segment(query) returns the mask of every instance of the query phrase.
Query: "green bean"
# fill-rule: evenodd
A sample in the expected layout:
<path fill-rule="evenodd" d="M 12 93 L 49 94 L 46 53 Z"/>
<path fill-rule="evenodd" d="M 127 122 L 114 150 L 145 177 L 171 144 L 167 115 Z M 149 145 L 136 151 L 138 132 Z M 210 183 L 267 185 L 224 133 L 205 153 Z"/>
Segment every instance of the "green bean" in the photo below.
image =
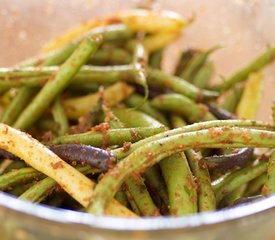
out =
<path fill-rule="evenodd" d="M 185 155 L 183 153 L 179 154 L 175 154 L 160 161 L 160 165 L 162 172 L 164 178 L 167 186 L 169 199 L 169 209 L 170 215 L 180 216 L 197 212 L 197 199 L 196 186 Z"/>
<path fill-rule="evenodd" d="M 257 72 L 275 59 L 275 48 L 271 47 L 263 54 L 239 71 L 212 87 L 207 85 L 214 71 L 214 64 L 208 60 L 209 56 L 218 46 L 202 51 L 190 49 L 183 52 L 173 75 L 161 70 L 162 58 L 167 43 L 179 36 L 180 31 L 157 32 L 152 24 L 147 26 L 148 34 L 143 28 L 132 30 L 137 27 L 130 20 L 132 14 L 139 21 L 138 13 L 117 14 L 125 24 L 113 24 L 94 28 L 83 34 L 77 36 L 78 31 L 74 31 L 58 39 L 43 49 L 46 53 L 25 61 L 11 68 L 0 68 L 0 118 L 4 140 L 13 134 L 13 140 L 20 148 L 15 148 L 6 141 L 2 142 L 3 155 L 0 159 L 0 189 L 25 200 L 33 202 L 51 204 L 98 215 L 106 214 L 135 216 L 127 207 L 140 216 L 158 216 L 163 215 L 182 216 L 196 212 L 213 211 L 217 208 L 232 206 L 245 196 L 257 194 L 268 195 L 275 194 L 275 126 L 262 122 L 247 120 L 217 120 L 219 114 L 213 110 L 215 104 L 221 106 L 248 119 L 254 119 L 255 112 L 253 107 L 253 114 L 240 114 L 248 107 L 237 107 L 243 94 L 244 82 L 252 73 Z M 49 146 L 53 144 L 80 143 L 108 149 L 114 158 L 114 164 L 102 175 L 90 176 L 96 172 L 91 167 L 81 166 L 75 169 L 62 162 L 66 169 L 60 168 L 58 158 L 31 147 L 36 145 L 43 150 L 38 141 L 27 143 L 16 129 L 26 130 Z M 268 163 L 264 157 L 257 158 L 236 170 L 216 172 L 203 163 L 201 155 L 209 155 L 244 147 L 255 148 L 272 148 L 265 156 L 270 156 Z M 41 156 L 38 162 L 22 156 L 22 143 Z M 86 190 L 70 187 L 79 180 L 84 180 Z M 61 175 L 66 170 L 66 177 L 77 178 L 66 185 Z M 37 164 L 42 158 L 53 162 L 50 167 Z M 173 19 L 169 16 L 166 24 L 173 26 Z M 275 103 L 272 112 L 275 124 Z M 9 156 L 8 151 L 14 153 L 16 157 Z M 32 169 L 25 161 L 37 167 Z M 40 172 L 36 170 L 42 167 L 46 171 Z M 120 205 L 113 197 L 117 198 L 124 206 Z M 105 18 L 102 23 L 110 24 Z M 91 179 L 97 178 L 97 185 Z M 4 160 L 10 157 L 13 161 Z M 134 94 L 141 91 L 142 95 Z M 249 87 L 251 97 L 253 92 Z M 32 137 L 25 134 L 27 139 Z"/>
<path fill-rule="evenodd" d="M 137 205 L 133 198 L 127 189 L 126 188 L 125 193 L 130 204 L 131 208 L 132 211 L 139 216 L 141 215 L 140 210 L 139 210 Z"/>
<path fill-rule="evenodd" d="M 130 64 L 132 60 L 132 56 L 125 50 L 120 48 L 108 47 L 101 49 L 94 54 L 90 60 L 88 60 L 88 64 L 95 65 L 115 65 Z"/>
<path fill-rule="evenodd" d="M 150 116 L 142 112 L 136 110 L 130 109 L 115 108 L 113 111 L 114 113 L 120 120 L 121 121 L 127 125 L 125 126 L 134 127 L 141 127 L 139 126 L 146 127 L 154 127 L 158 128 L 159 127 L 163 127 L 163 125 L 156 120 Z"/>
<path fill-rule="evenodd" d="M 89 94 L 93 92 L 97 92 L 99 89 L 99 87 L 100 85 L 96 83 L 92 83 L 86 82 L 88 83 L 82 83 L 78 85 L 74 84 L 72 84 L 68 87 L 68 91 L 73 95 L 71 96 L 78 95 L 76 96 L 83 95 Z M 107 84 L 105 85 L 104 84 L 100 86 L 108 86 Z"/>
<path fill-rule="evenodd" d="M 128 201 L 126 193 L 121 189 L 118 191 L 117 192 L 115 196 L 115 199 L 123 205 L 128 208 L 130 207 L 129 205 L 129 201 Z"/>
<path fill-rule="evenodd" d="M 131 65 L 123 65 L 119 66 L 106 66 L 102 67 L 98 66 L 83 66 L 76 75 L 72 81 L 70 85 L 71 88 L 82 86 L 85 84 L 109 84 L 116 83 L 119 81 L 123 81 L 136 82 L 135 78 L 138 76 L 135 68 Z M 16 88 L 24 86 L 37 87 L 44 86 L 47 82 L 50 74 L 56 74 L 60 67 L 53 66 L 51 67 L 43 67 L 35 68 L 31 67 L 27 68 L 3 69 L 0 68 L 0 75 L 7 76 L 1 80 L 0 76 L 0 86 L 3 85 L 9 88 L 16 87 Z"/>
<path fill-rule="evenodd" d="M 264 81 L 263 74 L 260 72 L 255 72 L 250 75 L 245 85 L 245 88 L 236 110 L 236 114 L 239 118 L 244 119 L 252 119 L 250 120 L 256 119 L 257 111 L 259 107 L 262 98 L 263 86 L 263 79 Z"/>
<path fill-rule="evenodd" d="M 17 169 L 10 172 L 4 174 L 0 176 L 0 188 L 1 190 L 5 190 L 9 188 L 13 187 L 23 182 L 27 182 L 39 178 L 37 179 L 43 178 L 44 175 L 36 170 L 32 168 L 28 167 L 25 168 Z"/>
<path fill-rule="evenodd" d="M 245 80 L 246 80 L 250 73 L 259 71 L 260 70 L 275 59 L 275 48 L 271 47 L 266 50 L 266 51 L 251 62 L 242 69 L 238 71 L 223 81 L 223 83 L 217 85 L 212 88 L 218 91 L 225 91 L 229 89 L 236 84 Z"/>
<path fill-rule="evenodd" d="M 211 182 L 208 170 L 207 168 L 203 168 L 199 163 L 202 157 L 200 152 L 195 152 L 194 150 L 190 149 L 185 151 L 190 167 L 196 179 L 196 180 L 198 187 L 198 210 L 201 212 L 207 211 L 211 211 L 216 209 L 216 201 L 214 192 L 211 186 Z"/>
<path fill-rule="evenodd" d="M 205 90 L 202 90 L 178 77 L 168 74 L 156 69 L 148 68 L 148 84 L 150 85 L 162 87 L 170 89 L 177 93 L 185 95 L 185 96 L 197 101 L 204 99 L 209 99 L 218 97 L 219 95 L 217 92 Z"/>
<path fill-rule="evenodd" d="M 160 161 L 160 165 L 167 187 L 169 195 L 169 209 L 171 215 L 179 216 L 191 213 L 197 212 L 197 198 L 196 185 L 189 167 L 186 157 L 184 153 L 179 153 L 166 158 Z M 172 123 L 173 128 L 181 127 L 186 125 L 184 121 L 179 121 L 178 116 L 174 116 Z"/>
<path fill-rule="evenodd" d="M 18 79 L 23 78 L 39 77 L 43 76 L 46 77 L 55 72 L 60 68 L 56 66 L 36 67 L 31 66 L 29 67 L 23 67 L 5 68 L 1 68 L 0 71 L 0 76 L 3 80 L 14 79 L 18 81 Z"/>
<path fill-rule="evenodd" d="M 107 26 L 97 27 L 92 29 L 88 32 L 86 33 L 74 40 L 76 42 L 81 42 L 84 38 L 91 37 L 98 34 L 103 36 L 104 43 L 105 42 L 113 42 L 118 41 L 127 40 L 134 36 L 135 32 L 134 31 L 123 24 L 112 24 Z"/>
<path fill-rule="evenodd" d="M 144 40 L 142 42 L 146 49 L 149 53 L 154 52 L 158 50 L 163 49 L 165 46 L 178 37 L 179 33 L 178 31 L 163 31 L 165 32 L 160 31 L 159 33 L 154 34 L 145 36 Z"/>
<path fill-rule="evenodd" d="M 24 184 L 17 185 L 10 190 L 5 191 L 10 194 L 18 197 L 24 192 L 32 186 L 35 182 L 36 181 Z"/>
<path fill-rule="evenodd" d="M 37 121 L 36 125 L 39 129 L 47 131 L 50 131 L 51 133 L 58 134 L 59 128 L 58 124 L 51 118 L 45 117 L 46 118 L 42 118 Z"/>
<path fill-rule="evenodd" d="M 104 87 L 100 86 L 98 92 L 98 97 L 96 105 L 88 114 L 88 116 L 83 117 L 85 120 L 85 125 L 88 125 L 88 128 L 82 132 L 90 131 L 92 126 L 103 122 L 103 124 L 107 123 L 107 128 L 110 129 L 114 129 L 123 128 L 125 127 L 123 123 L 114 115 L 110 107 L 106 101 L 105 102 Z M 76 133 L 81 133 L 77 131 L 76 131 Z"/>
<path fill-rule="evenodd" d="M 14 82 L 16 81 L 10 82 L 12 81 L 2 80 L 0 78 L 0 96 L 4 95 L 6 92 L 12 88 L 15 88 L 24 86 L 25 83 L 27 79 L 24 80 L 22 84 L 22 81 L 18 81 Z M 28 82 L 29 84 L 29 81 Z"/>
<path fill-rule="evenodd" d="M 84 133 L 91 130 L 92 128 L 93 127 L 102 122 L 104 116 L 103 115 L 102 103 L 102 99 L 103 98 L 99 97 L 94 107 L 86 114 L 78 119 L 78 123 L 76 126 L 72 126 L 70 130 L 71 130 L 71 134 L 77 133 L 75 134 Z M 99 88 L 99 92 L 100 90 L 102 88 Z"/>
<path fill-rule="evenodd" d="M 26 107 L 30 100 L 37 91 L 37 89 L 35 88 L 23 87 L 23 88 L 19 90 L 17 94 L 11 102 L 6 108 L 4 112 L 1 117 L 1 122 L 5 123 L 9 125 L 12 125 L 16 119 L 25 107 Z"/>
<path fill-rule="evenodd" d="M 244 196 L 251 196 L 256 194 L 259 193 L 264 184 L 266 183 L 267 177 L 266 173 L 263 174 L 249 182 L 246 190 L 244 194 Z"/>
<path fill-rule="evenodd" d="M 101 94 L 97 93 L 94 93 L 83 96 L 66 99 L 63 103 L 68 118 L 73 119 L 77 119 L 80 117 L 85 115 L 91 111 L 96 105 Z M 112 107 L 122 101 L 126 98 L 133 92 L 133 88 L 127 84 L 122 82 L 118 82 L 106 88 L 103 93 L 104 95 L 104 99 L 107 104 Z"/>
<path fill-rule="evenodd" d="M 161 49 L 152 53 L 151 54 L 149 58 L 149 66 L 153 68 L 160 69 L 161 69 L 162 58 L 163 54 L 163 49 Z"/>
<path fill-rule="evenodd" d="M 186 118 L 188 121 L 192 123 L 192 122 L 203 121 L 215 120 L 215 118 L 209 111 L 208 113 L 208 108 L 204 105 L 195 103 L 195 102 L 188 98 L 184 96 L 179 94 L 172 93 L 170 94 L 164 94 L 154 98 L 151 103 L 152 105 L 158 109 L 167 111 L 179 114 Z"/>
<path fill-rule="evenodd" d="M 139 210 L 139 212 L 145 216 L 154 216 L 159 213 L 159 211 L 154 204 L 141 177 L 140 176 L 136 176 L 130 178 L 125 181 L 125 186 L 129 192 L 129 193 L 135 202 L 136 206 Z M 125 124 L 121 123 L 118 119 L 120 127 L 124 127 L 124 125 Z M 147 122 L 145 122 L 145 125 L 147 125 Z"/>
<path fill-rule="evenodd" d="M 26 191 L 20 195 L 20 199 L 39 203 L 43 201 L 48 195 L 50 191 L 52 191 L 57 184 L 52 178 L 48 177 L 40 181 L 34 185 Z"/>
<path fill-rule="evenodd" d="M 184 150 L 196 147 L 196 148 L 207 147 L 205 148 L 230 147 L 237 148 L 250 146 L 251 147 L 275 147 L 275 132 L 251 129 L 245 129 L 236 127 L 228 128 L 222 127 L 224 128 L 214 128 L 192 132 L 179 134 L 168 138 L 164 138 L 147 144 L 138 149 L 116 165 L 113 169 L 109 170 L 103 177 L 96 186 L 93 192 L 90 205 L 88 209 L 89 212 L 97 214 L 103 214 L 106 207 L 107 207 L 115 193 L 129 175 L 140 172 L 155 164 L 164 158 L 181 151 Z"/>
<path fill-rule="evenodd" d="M 30 99 L 34 96 L 38 89 L 29 87 L 22 87 L 24 88 L 20 89 L 16 96 L 10 104 L 5 111 L 5 112 L 2 117 L 1 121 L 7 124 L 12 125 L 16 119 L 27 105 Z M 58 51 L 54 53 L 47 55 L 47 57 L 42 59 L 38 58 L 30 59 L 26 61 L 21 63 L 20 66 L 30 66 L 37 65 L 46 66 L 57 65 L 64 62 L 72 53 L 74 49 L 75 49 L 74 44 L 69 44 L 62 52 Z"/>
<path fill-rule="evenodd" d="M 145 216 L 155 216 L 160 215 L 158 208 L 157 208 L 153 202 L 144 182 L 141 176 L 139 175 L 134 175 L 136 176 L 132 176 L 125 181 L 125 187 L 133 199 L 141 214 Z M 109 108 L 109 112 L 104 114 L 108 115 L 107 116 L 107 118 L 113 118 L 107 123 L 111 124 L 112 129 L 113 128 L 123 128 L 124 124 L 118 119 L 116 117 Z M 103 104 L 103 109 L 107 109 Z M 113 120 L 116 119 L 116 121 Z"/>
<path fill-rule="evenodd" d="M 55 123 L 57 124 L 58 134 L 60 136 L 64 135 L 69 132 L 69 125 L 68 120 L 66 116 L 65 112 L 62 106 L 59 98 L 57 98 L 54 103 L 53 105 L 52 112 Z"/>
<path fill-rule="evenodd" d="M 163 213 L 167 213 L 167 208 L 166 210 L 165 205 L 167 206 L 168 202 L 168 198 L 165 183 L 163 180 L 159 175 L 157 169 L 156 171 L 157 166 L 153 166 L 149 169 L 143 174 L 145 178 L 147 185 L 150 189 L 155 191 L 154 198 L 159 200 L 159 204 L 158 205 Z M 116 109 L 115 111 L 117 115 L 124 123 L 130 127 L 164 127 L 164 126 L 153 118 L 149 116 L 146 114 L 130 109 L 126 110 L 120 109 Z"/>
<path fill-rule="evenodd" d="M 51 53 L 47 55 L 42 57 L 42 56 L 29 59 L 19 64 L 18 67 L 25 67 L 37 65 L 46 66 L 56 65 L 61 63 L 65 61 L 71 54 L 73 49 L 73 44 L 69 44 L 64 51 L 59 51 L 59 50 L 54 53 Z M 31 94 L 33 90 L 26 87 L 19 90 L 18 95 L 17 93 L 18 96 L 14 98 L 14 99 L 6 111 L 7 113 L 5 117 L 6 118 L 7 116 L 8 120 L 2 122 L 9 124 L 13 123 L 14 119 L 20 114 L 25 105 L 21 103 L 23 103 L 27 102 L 27 99 L 32 97 L 35 93 Z M 20 81 L 13 82 L 13 83 L 5 81 L 0 82 L 0 86 L 5 87 L 5 86 L 9 88 L 21 86 L 21 85 Z M 29 84 L 32 86 L 33 82 L 37 81 L 38 83 L 42 81 L 41 79 L 26 79 Z M 12 112 L 14 117 L 13 121 L 9 120 L 9 114 L 10 116 Z M 34 82 L 34 86 L 40 86 L 41 84 L 36 85 Z"/>
<path fill-rule="evenodd" d="M 187 125 L 186 121 L 181 117 L 180 116 L 175 114 L 171 114 L 170 117 L 170 121 L 173 128 L 178 128 L 183 127 Z"/>
<path fill-rule="evenodd" d="M 222 180 L 221 184 L 217 185 L 218 186 L 217 188 L 214 184 L 213 189 L 214 189 L 217 202 L 221 201 L 222 199 L 234 190 L 239 187 L 264 173 L 267 169 L 267 164 L 266 162 L 262 162 L 254 166 L 248 166 L 239 170 L 236 171 L 230 174 Z"/>
<path fill-rule="evenodd" d="M 101 34 L 102 35 L 105 42 L 128 39 L 132 37 L 134 33 L 133 31 L 122 24 L 114 24 L 112 25 L 94 28 L 92 29 L 88 32 L 84 34 L 63 47 L 54 51 L 52 51 L 47 54 L 34 58 L 28 59 L 20 64 L 20 66 L 30 66 L 41 65 L 41 63 L 44 65 L 49 65 L 49 61 L 52 65 L 57 65 L 63 63 L 71 54 L 78 46 L 81 41 L 86 38 L 89 38 L 95 35 Z"/>
<path fill-rule="evenodd" d="M 13 163 L 13 160 L 7 159 L 1 159 L 0 162 L 0 175 L 2 175 L 5 171 L 7 168 L 8 167 Z"/>
<path fill-rule="evenodd" d="M 240 186 L 233 190 L 232 192 L 225 196 L 220 204 L 220 205 L 225 206 L 231 206 L 235 204 L 237 200 L 241 199 L 246 189 L 247 185 L 248 184 L 244 184 Z"/>
<path fill-rule="evenodd" d="M 169 124 L 167 120 L 163 114 L 159 111 L 153 107 L 151 105 L 149 101 L 144 102 L 143 97 L 137 94 L 131 94 L 125 101 L 125 102 L 129 107 L 138 108 L 137 110 L 140 110 L 145 113 L 151 116 L 166 126 L 170 125 Z"/>
<path fill-rule="evenodd" d="M 181 76 L 183 71 L 184 71 L 186 67 L 192 58 L 198 54 L 199 52 L 196 50 L 192 49 L 188 49 L 182 52 L 179 60 L 176 67 L 175 74 L 173 75 L 180 76 Z"/>
<path fill-rule="evenodd" d="M 159 211 L 153 202 L 144 182 L 142 178 L 140 175 L 131 176 L 131 177 L 125 181 L 125 187 L 129 193 L 128 196 L 132 198 L 135 203 L 134 208 L 136 207 L 139 209 L 139 213 L 145 216 L 153 216 L 160 215 Z M 107 113 L 107 117 L 110 118 L 110 114 L 112 118 L 109 122 L 112 128 L 121 128 L 125 127 L 123 123 L 122 123 L 111 111 Z M 104 105 L 103 108 L 104 110 Z M 114 120 L 115 117 L 115 122 Z"/>
<path fill-rule="evenodd" d="M 135 80 L 139 75 L 136 71 L 136 69 L 131 65 L 102 67 L 88 66 L 84 66 L 75 77 L 71 84 L 71 85 L 91 82 L 94 83 L 114 83 L 118 81 L 138 82 Z M 149 85 L 168 88 L 178 93 L 185 95 L 190 98 L 196 100 L 214 98 L 218 96 L 217 92 L 202 90 L 191 84 L 177 77 L 168 74 L 156 69 L 147 68 L 148 76 L 147 80 Z M 30 67 L 28 68 L 6 69 L 0 68 L 0 84 L 3 83 L 11 87 L 30 86 L 40 86 L 47 82 L 47 77 L 52 74 L 58 71 L 59 67 L 48 67 L 34 68 Z"/>
<path fill-rule="evenodd" d="M 29 201 L 38 203 L 43 201 L 56 186 L 58 185 L 56 181 L 53 179 L 49 177 L 47 177 L 42 180 L 38 182 L 35 184 L 22 194 L 21 194 L 19 198 L 23 200 L 27 200 Z M 91 168 L 86 166 L 87 167 L 79 167 L 78 170 L 79 171 L 84 174 L 90 173 L 91 172 Z"/>
<path fill-rule="evenodd" d="M 50 66 L 59 65 L 65 62 L 71 55 L 76 49 L 78 47 L 78 43 L 72 42 L 71 42 L 63 48 L 47 54 L 46 57 L 42 57 L 38 63 L 36 64 L 28 65 L 31 66 L 37 65 L 42 66 Z M 22 62 L 20 65 L 21 66 L 22 66 Z M 27 66 L 25 65 L 23 65 L 23 66 Z"/>
<path fill-rule="evenodd" d="M 107 122 L 112 129 L 124 128 L 125 126 L 113 113 L 110 108 L 103 105 L 103 111 L 105 115 L 105 119 L 104 122 Z"/>
<path fill-rule="evenodd" d="M 244 90 L 244 87 L 239 85 L 238 85 L 231 89 L 230 91 L 226 98 L 224 98 L 222 103 L 221 104 L 221 108 L 232 113 L 235 113 L 237 106 L 240 100 Z"/>
<path fill-rule="evenodd" d="M 5 85 L 5 83 L 3 84 L 1 83 L 1 79 L 0 81 L 0 96 L 3 96 L 11 87 L 9 85 Z"/>
<path fill-rule="evenodd" d="M 53 78 L 52 80 L 47 83 L 34 99 L 30 105 L 24 110 L 15 123 L 14 127 L 21 129 L 25 129 L 30 127 L 43 113 L 48 106 L 49 106 L 56 96 L 62 92 L 68 85 L 73 77 L 91 54 L 95 52 L 101 42 L 101 37 L 97 36 L 92 39 L 85 39 L 79 46 L 76 50 L 62 66 L 57 74 Z"/>
<path fill-rule="evenodd" d="M 207 86 L 212 75 L 214 71 L 214 66 L 212 62 L 206 62 L 205 65 L 202 66 L 194 76 L 193 83 L 196 86 L 203 89 L 203 88 L 207 87 Z"/>
<path fill-rule="evenodd" d="M 160 172 L 159 167 L 158 165 L 154 165 L 143 173 L 143 175 L 145 179 L 145 183 L 154 201 L 159 208 L 161 213 L 164 215 L 167 215 L 169 211 L 168 210 L 169 200 L 165 182 Z"/>
<path fill-rule="evenodd" d="M 195 75 L 198 71 L 205 63 L 209 55 L 215 51 L 216 50 L 220 48 L 220 46 L 215 46 L 206 51 L 198 54 L 190 60 L 190 61 L 184 70 L 181 75 L 182 78 L 192 82 Z"/>
<path fill-rule="evenodd" d="M 274 132 L 274 128 L 273 126 L 266 123 L 260 121 L 248 120 L 214 120 L 207 122 L 197 123 L 180 128 L 175 129 L 167 131 L 145 139 L 131 145 L 131 147 L 126 153 L 124 149 L 117 149 L 112 151 L 117 157 L 119 159 L 125 157 L 131 153 L 139 147 L 147 143 L 156 141 L 160 139 L 183 133 L 197 131 L 204 129 L 208 129 L 214 127 L 243 127 L 247 128 L 251 127 L 256 128 L 269 130 L 273 130 Z"/>
<path fill-rule="evenodd" d="M 20 67 L 39 66 L 37 65 L 46 66 L 52 66 L 62 64 L 73 52 L 76 49 L 77 45 L 76 43 L 69 43 L 65 48 L 54 51 L 47 54 L 32 58 L 26 60 L 20 63 L 19 65 Z"/>
<path fill-rule="evenodd" d="M 200 152 L 195 152 L 194 150 L 190 149 L 185 151 L 185 154 L 187 158 L 188 162 L 185 160 L 187 165 L 189 161 L 189 165 L 195 177 L 198 190 L 197 193 L 197 200 L 198 206 L 196 206 L 200 212 L 214 210 L 216 206 L 216 203 L 214 193 L 211 187 L 211 182 L 208 170 L 203 168 L 199 165 L 199 162 L 202 157 Z M 182 119 L 177 116 L 173 116 L 172 122 L 173 128 L 185 126 L 186 124 Z M 185 168 L 189 169 L 188 164 L 187 167 L 185 163 Z M 191 179 L 193 178 L 192 174 L 190 175 Z M 163 159 L 161 162 L 164 161 Z"/>
<path fill-rule="evenodd" d="M 154 119 L 147 115 L 138 111 L 130 109 L 115 109 L 114 112 L 124 123 L 130 127 L 165 127 Z M 162 201 L 166 201 L 167 197 L 166 193 L 164 190 L 165 188 L 163 184 L 164 183 L 158 176 L 155 170 L 156 170 L 154 165 L 152 168 L 147 170 L 144 174 L 146 181 L 157 193 L 160 197 Z M 125 181 L 125 182 L 141 213 L 147 212 L 147 209 L 141 209 L 138 202 L 137 198 L 141 197 L 137 187 L 146 189 L 146 185 L 139 180 L 142 178 L 136 177 L 134 180 L 132 176 L 131 179 Z M 160 214 L 156 210 L 156 206 L 151 203 L 152 201 L 150 196 L 147 190 L 142 193 L 144 201 L 148 201 L 148 207 L 151 206 L 150 209 L 154 209 L 154 211 L 150 211 L 151 214 Z M 162 208 L 162 203 L 158 205 Z M 166 210 L 160 209 L 164 212 Z M 136 190 L 133 193 L 132 190 Z M 137 186 L 132 186 L 134 184 Z"/>
<path fill-rule="evenodd" d="M 262 193 L 266 195 L 274 194 L 275 192 L 275 152 L 274 150 L 269 159 L 267 170 L 267 179 L 265 184 L 262 190 Z"/>
<path fill-rule="evenodd" d="M 134 78 L 136 83 L 140 85 L 144 88 L 144 103 L 148 98 L 149 94 L 149 90 L 147 82 L 147 77 L 146 79 L 147 72 L 146 68 L 148 63 L 148 54 L 146 50 L 142 44 L 138 42 L 135 45 L 134 51 L 133 66 L 135 70 L 134 72 L 133 72 L 135 76 Z"/>
<path fill-rule="evenodd" d="M 4 86 L 16 87 L 20 87 L 24 85 L 33 86 L 40 86 L 46 83 L 49 76 L 59 71 L 60 67 L 58 66 L 46 66 L 42 67 L 38 67 L 4 68 L 0 68 L 0 83 Z M 75 76 L 74 80 L 77 84 L 86 82 L 101 83 L 112 83 L 116 82 L 120 80 L 129 79 L 133 77 L 133 73 L 134 69 L 132 65 L 110 66 L 92 66 L 84 65 Z"/>
<path fill-rule="evenodd" d="M 4 174 L 12 171 L 16 169 L 19 169 L 27 167 L 24 161 L 12 161 L 4 170 L 2 173 Z"/>
<path fill-rule="evenodd" d="M 135 142 L 148 137 L 164 131 L 166 129 L 163 127 L 145 127 L 141 128 L 131 128 L 113 129 L 102 132 L 97 132 L 91 131 L 86 133 L 80 134 L 67 135 L 63 136 L 57 138 L 52 141 L 53 144 L 78 143 L 95 146 L 108 146 L 117 145 L 122 146 L 126 142 Z"/>
<path fill-rule="evenodd" d="M 11 78 L 4 79 L 0 79 L 0 88 L 5 90 L 9 90 L 12 88 L 31 87 L 41 87 L 46 81 L 47 83 L 47 77 L 45 76 L 38 76 L 36 77 L 24 78 L 19 77 L 18 79 L 9 79 Z"/>
<path fill-rule="evenodd" d="M 160 216 L 160 214 L 159 210 L 155 205 L 144 183 L 142 178 L 138 175 L 132 175 L 131 177 L 126 180 L 126 185 L 127 189 L 133 198 L 140 212 L 143 216 Z"/>

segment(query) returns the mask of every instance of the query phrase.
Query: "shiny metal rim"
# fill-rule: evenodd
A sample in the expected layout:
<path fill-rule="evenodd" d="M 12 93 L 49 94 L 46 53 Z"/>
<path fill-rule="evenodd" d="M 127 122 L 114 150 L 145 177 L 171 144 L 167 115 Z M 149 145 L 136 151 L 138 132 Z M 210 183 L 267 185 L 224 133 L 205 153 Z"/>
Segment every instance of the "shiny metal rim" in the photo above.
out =
<path fill-rule="evenodd" d="M 224 223 L 224 222 L 236 220 L 257 214 L 268 212 L 275 208 L 275 195 L 272 196 L 259 201 L 229 209 L 213 212 L 201 213 L 180 217 L 160 217 L 148 218 L 134 219 L 110 217 L 95 216 L 87 213 L 83 213 L 72 211 L 52 208 L 42 205 L 37 205 L 17 199 L 5 193 L 0 193 L 0 206 L 8 211 L 13 211 L 17 213 L 29 215 L 40 219 L 58 223 L 61 224 L 74 224 L 81 225 L 84 227 L 89 227 L 110 230 L 143 230 L 147 231 L 152 230 L 185 229 L 190 230 L 194 228 Z"/>

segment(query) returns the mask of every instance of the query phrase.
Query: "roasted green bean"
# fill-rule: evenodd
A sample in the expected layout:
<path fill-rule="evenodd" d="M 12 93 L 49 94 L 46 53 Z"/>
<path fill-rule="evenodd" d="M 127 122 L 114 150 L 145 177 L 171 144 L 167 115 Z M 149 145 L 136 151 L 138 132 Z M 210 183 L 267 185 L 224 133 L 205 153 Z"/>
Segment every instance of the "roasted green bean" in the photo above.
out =
<path fill-rule="evenodd" d="M 137 9 L 118 12 L 110 17 L 93 20 L 73 29 L 46 45 L 41 54 L 10 67 L 0 67 L 0 190 L 27 201 L 99 215 L 107 215 L 128 217 L 181 216 L 235 206 L 243 201 L 268 196 L 275 193 L 275 148 L 274 103 L 273 108 L 273 125 L 255 120 L 262 94 L 263 79 L 260 70 L 275 59 L 275 47 L 270 47 L 259 57 L 218 84 L 209 82 L 215 79 L 217 65 L 209 59 L 209 55 L 218 48 L 218 43 L 213 47 L 204 51 L 192 48 L 176 49 L 181 55 L 176 67 L 168 69 L 173 61 L 168 44 L 181 35 L 182 28 L 193 21 L 185 22 L 178 14 L 160 10 Z M 235 153 L 235 149 L 242 149 Z"/>

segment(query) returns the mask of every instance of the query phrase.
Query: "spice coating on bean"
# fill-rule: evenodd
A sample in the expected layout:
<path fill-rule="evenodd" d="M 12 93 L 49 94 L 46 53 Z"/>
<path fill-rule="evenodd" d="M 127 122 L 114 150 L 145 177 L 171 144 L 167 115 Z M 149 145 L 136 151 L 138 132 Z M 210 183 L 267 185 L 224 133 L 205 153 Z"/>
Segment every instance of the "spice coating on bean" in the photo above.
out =
<path fill-rule="evenodd" d="M 134 9 L 119 12 L 115 14 L 86 22 L 62 35 L 48 44 L 39 55 L 10 67 L 0 68 L 0 189 L 23 200 L 98 215 L 108 215 L 124 217 L 139 217 L 182 216 L 231 207 L 257 197 L 267 197 L 275 192 L 274 171 L 275 126 L 268 123 L 255 120 L 261 96 L 262 76 L 260 71 L 274 60 L 275 52 L 272 46 L 246 66 L 214 85 L 210 82 L 220 70 L 211 55 L 219 46 L 218 42 L 204 49 L 193 48 L 177 49 L 181 55 L 174 71 L 168 71 L 166 64 L 172 62 L 169 44 L 181 36 L 182 29 L 191 23 L 193 19 L 185 21 L 179 14 L 164 10 Z M 247 119 L 238 121 L 237 117 Z"/>

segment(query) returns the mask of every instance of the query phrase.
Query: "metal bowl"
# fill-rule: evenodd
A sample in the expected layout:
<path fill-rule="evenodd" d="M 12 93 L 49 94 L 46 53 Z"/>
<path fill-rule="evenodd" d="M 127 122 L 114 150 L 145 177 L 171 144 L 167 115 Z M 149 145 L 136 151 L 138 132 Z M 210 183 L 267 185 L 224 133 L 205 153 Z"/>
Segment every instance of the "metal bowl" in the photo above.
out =
<path fill-rule="evenodd" d="M 170 238 L 184 240 L 207 239 L 275 239 L 274 227 L 275 221 L 275 196 L 249 204 L 230 209 L 215 212 L 203 213 L 177 218 L 167 217 L 157 218 L 129 219 L 105 217 L 97 217 L 88 214 L 51 208 L 41 205 L 36 205 L 16 199 L 4 193 L 0 193 L 0 235 L 2 240 L 63 239 L 83 239 L 87 240 L 120 239 L 166 239 Z M 226 76 L 243 66 L 265 49 L 268 44 L 275 45 L 275 0 L 214 0 L 210 1 L 198 0 L 160 0 L 153 3 L 153 7 L 157 9 L 167 9 L 177 11 L 187 18 L 196 13 L 196 21 L 184 31 L 182 38 L 178 40 L 167 49 L 167 57 L 163 65 L 167 71 L 171 71 L 181 49 L 188 47 L 208 48 L 219 43 L 225 47 L 213 54 L 212 58 L 217 67 L 215 80 L 219 79 L 221 75 Z M 28 0 L 0 0 L 0 47 L 2 51 L 0 55 L 0 66 L 6 66 L 11 65 L 38 52 L 42 45 L 55 36 L 73 26 L 94 17 L 103 16 L 117 10 L 126 9 L 137 5 L 141 1 L 105 0 L 46 0 L 42 1 Z M 275 86 L 275 64 L 270 64 L 264 71 L 265 78 L 263 99 L 258 115 L 258 119 L 271 121 L 270 109 L 273 90 Z"/>
<path fill-rule="evenodd" d="M 271 240 L 275 237 L 274 227 L 275 221 L 275 196 L 270 197 L 260 201 L 234 208 L 215 212 L 203 213 L 181 217 L 163 217 L 149 218 L 131 219 L 108 217 L 96 217 L 90 214 L 51 208 L 41 205 L 36 205 L 16 199 L 5 194 L 0 193 L 0 217 L 1 221 L 0 232 L 1 239 L 8 240 L 16 239 L 21 240 L 25 239 L 30 240 L 36 239 L 43 240 L 53 239 L 60 240 L 102 240 L 106 239 L 111 240 L 127 240 L 125 239 L 154 240 L 168 239 L 193 240 L 202 239 L 207 240 L 222 239 L 226 240 L 237 239 L 245 239 L 256 240 L 260 239 Z"/>

